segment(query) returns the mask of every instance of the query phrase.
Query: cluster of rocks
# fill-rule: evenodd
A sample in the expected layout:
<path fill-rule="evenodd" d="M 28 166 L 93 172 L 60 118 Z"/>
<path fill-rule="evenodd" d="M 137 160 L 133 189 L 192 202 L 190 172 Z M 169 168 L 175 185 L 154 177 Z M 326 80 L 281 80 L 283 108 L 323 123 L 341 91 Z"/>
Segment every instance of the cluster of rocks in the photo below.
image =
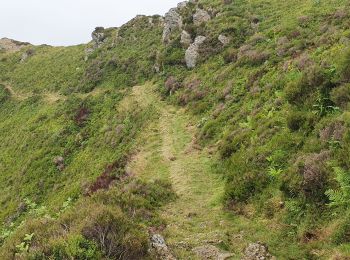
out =
<path fill-rule="evenodd" d="M 168 11 L 165 15 L 164 19 L 163 38 L 163 43 L 168 44 L 171 40 L 171 35 L 174 33 L 181 33 L 181 37 L 180 42 L 182 46 L 186 49 L 185 56 L 185 60 L 187 67 L 191 69 L 195 67 L 198 61 L 200 47 L 204 43 L 207 38 L 205 35 L 200 35 L 194 36 L 184 29 L 183 23 L 183 19 L 181 16 L 181 10 L 187 7 L 188 3 L 197 3 L 193 0 L 191 1 L 185 1 L 178 4 L 177 8 L 173 8 Z M 208 11 L 197 7 L 192 17 L 193 23 L 197 27 L 201 26 L 211 20 L 211 16 Z M 222 34 L 218 36 L 218 40 L 224 47 L 230 43 L 230 38 Z"/>

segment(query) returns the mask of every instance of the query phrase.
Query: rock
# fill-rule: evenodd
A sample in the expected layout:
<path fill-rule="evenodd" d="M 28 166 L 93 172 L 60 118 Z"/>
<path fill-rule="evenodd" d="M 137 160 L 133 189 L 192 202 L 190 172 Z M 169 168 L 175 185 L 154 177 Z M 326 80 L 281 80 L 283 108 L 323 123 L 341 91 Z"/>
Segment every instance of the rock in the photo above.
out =
<path fill-rule="evenodd" d="M 197 26 L 201 25 L 201 24 L 206 22 L 210 20 L 211 18 L 208 12 L 202 9 L 197 8 L 196 12 L 193 16 L 193 23 Z"/>
<path fill-rule="evenodd" d="M 218 248 L 212 245 L 203 245 L 205 246 L 200 246 L 193 249 L 192 251 L 197 254 L 197 255 L 200 259 L 207 260 L 225 260 L 234 256 L 233 254 L 225 252 L 221 252 Z"/>
<path fill-rule="evenodd" d="M 0 41 L 0 50 L 3 50 L 9 52 L 15 52 L 21 50 L 22 48 L 27 46 L 31 44 L 26 42 L 21 42 L 7 38 L 1 38 Z"/>
<path fill-rule="evenodd" d="M 268 251 L 268 247 L 264 244 L 260 242 L 256 242 L 258 243 L 250 243 L 246 248 L 244 251 L 244 255 L 242 259 L 243 260 L 257 260 L 274 259 Z"/>
<path fill-rule="evenodd" d="M 170 36 L 173 31 L 182 27 L 182 19 L 180 15 L 177 12 L 176 8 L 171 8 L 165 15 L 164 21 L 163 38 L 162 36 L 163 43 L 168 43 L 170 39 Z"/>
<path fill-rule="evenodd" d="M 92 36 L 91 34 L 95 47 L 96 48 L 100 48 L 106 38 L 104 30 L 104 27 L 96 27 L 94 31 L 92 32 Z"/>
<path fill-rule="evenodd" d="M 64 162 L 64 158 L 62 156 L 58 156 L 54 158 L 53 161 L 59 171 L 63 171 L 65 167 Z"/>
<path fill-rule="evenodd" d="M 27 50 L 22 54 L 20 62 L 22 63 L 26 61 L 29 57 L 33 56 L 35 52 L 33 49 L 29 49 Z"/>
<path fill-rule="evenodd" d="M 218 38 L 219 41 L 225 46 L 229 44 L 230 44 L 230 38 L 224 35 L 220 34 Z"/>
<path fill-rule="evenodd" d="M 177 4 L 177 9 L 180 10 L 186 7 L 188 3 L 188 1 L 184 1 Z"/>
<path fill-rule="evenodd" d="M 163 237 L 159 234 L 153 234 L 151 237 L 151 242 L 152 248 L 154 248 L 156 252 L 160 259 L 169 260 L 176 260 L 176 259 L 172 254 L 169 249 Z"/>
<path fill-rule="evenodd" d="M 195 67 L 197 63 L 197 59 L 199 55 L 198 51 L 201 44 L 202 45 L 206 39 L 206 37 L 204 36 L 197 36 L 194 42 L 195 43 L 192 43 L 186 51 L 185 56 L 186 64 L 188 68 L 193 68 Z"/>
<path fill-rule="evenodd" d="M 183 30 L 181 34 L 181 38 L 180 43 L 186 48 L 187 48 L 192 44 L 192 40 L 191 36 L 187 31 Z"/>
<path fill-rule="evenodd" d="M 85 56 L 84 60 L 87 61 L 89 57 L 94 51 L 96 49 L 92 48 L 86 48 L 85 51 Z"/>

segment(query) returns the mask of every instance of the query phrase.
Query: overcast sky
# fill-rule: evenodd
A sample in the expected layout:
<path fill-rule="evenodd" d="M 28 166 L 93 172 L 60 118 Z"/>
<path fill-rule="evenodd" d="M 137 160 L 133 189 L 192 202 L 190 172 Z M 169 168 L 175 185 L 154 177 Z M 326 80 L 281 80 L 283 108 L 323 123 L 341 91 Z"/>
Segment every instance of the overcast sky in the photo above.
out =
<path fill-rule="evenodd" d="M 1 11 L 0 20 L 0 38 L 6 37 L 35 44 L 66 45 L 71 45 L 88 42 L 91 38 L 91 33 L 96 26 L 111 27 L 119 26 L 131 19 L 138 14 L 144 14 L 148 15 L 159 14 L 163 15 L 172 7 L 182 0 L 0 0 Z"/>

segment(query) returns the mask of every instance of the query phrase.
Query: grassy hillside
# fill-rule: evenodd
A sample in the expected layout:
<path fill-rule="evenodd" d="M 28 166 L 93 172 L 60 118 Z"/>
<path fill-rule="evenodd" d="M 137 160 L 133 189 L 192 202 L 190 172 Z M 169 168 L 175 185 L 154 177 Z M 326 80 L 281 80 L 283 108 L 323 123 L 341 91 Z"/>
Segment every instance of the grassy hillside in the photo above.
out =
<path fill-rule="evenodd" d="M 349 194 L 350 174 L 350 17 L 348 0 L 296 0 L 233 0 L 202 0 L 177 10 L 182 18 L 182 28 L 174 30 L 168 43 L 162 43 L 163 19 L 158 16 L 151 17 L 139 16 L 119 28 L 102 29 L 103 41 L 69 47 L 34 46 L 28 45 L 16 52 L 0 51 L 0 219 L 2 230 L 0 234 L 0 255 L 5 259 L 132 259 L 155 258 L 148 253 L 150 229 L 163 233 L 175 255 L 181 259 L 196 258 L 193 249 L 212 239 L 208 234 L 219 237 L 215 247 L 234 253 L 233 259 L 240 258 L 245 247 L 252 242 L 263 241 L 277 259 L 345 259 L 350 256 Z M 181 42 L 181 30 L 186 30 L 193 40 L 198 36 L 207 36 L 198 50 L 199 58 L 195 69 L 187 69 L 185 61 L 186 48 Z M 199 7 L 207 11 L 212 19 L 199 25 L 193 22 L 193 15 Z M 101 241 L 99 228 L 109 230 L 106 241 Z M 224 45 L 217 39 L 221 34 L 230 40 Z M 131 88 L 137 85 L 144 85 L 139 89 Z"/>

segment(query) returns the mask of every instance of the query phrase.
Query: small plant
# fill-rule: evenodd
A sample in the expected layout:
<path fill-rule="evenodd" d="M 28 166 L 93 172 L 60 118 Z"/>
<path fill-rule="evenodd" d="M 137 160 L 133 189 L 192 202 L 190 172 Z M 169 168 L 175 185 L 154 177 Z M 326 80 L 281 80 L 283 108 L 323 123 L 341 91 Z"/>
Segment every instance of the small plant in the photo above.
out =
<path fill-rule="evenodd" d="M 20 254 L 28 252 L 33 238 L 34 237 L 34 233 L 30 233 L 32 234 L 25 234 L 25 235 L 22 242 L 18 245 L 16 245 L 17 253 Z"/>
<path fill-rule="evenodd" d="M 331 101 L 327 98 L 323 98 L 319 97 L 317 100 L 317 104 L 313 105 L 314 110 L 313 113 L 321 117 L 322 117 L 330 113 L 333 113 L 339 111 L 339 107 L 328 105 L 330 102 Z"/>
<path fill-rule="evenodd" d="M 333 207 L 348 207 L 350 199 L 350 174 L 339 167 L 334 167 L 334 171 L 336 175 L 336 180 L 339 185 L 339 189 L 335 190 L 336 189 L 330 189 L 326 191 L 326 194 L 330 201 L 329 205 Z"/>

